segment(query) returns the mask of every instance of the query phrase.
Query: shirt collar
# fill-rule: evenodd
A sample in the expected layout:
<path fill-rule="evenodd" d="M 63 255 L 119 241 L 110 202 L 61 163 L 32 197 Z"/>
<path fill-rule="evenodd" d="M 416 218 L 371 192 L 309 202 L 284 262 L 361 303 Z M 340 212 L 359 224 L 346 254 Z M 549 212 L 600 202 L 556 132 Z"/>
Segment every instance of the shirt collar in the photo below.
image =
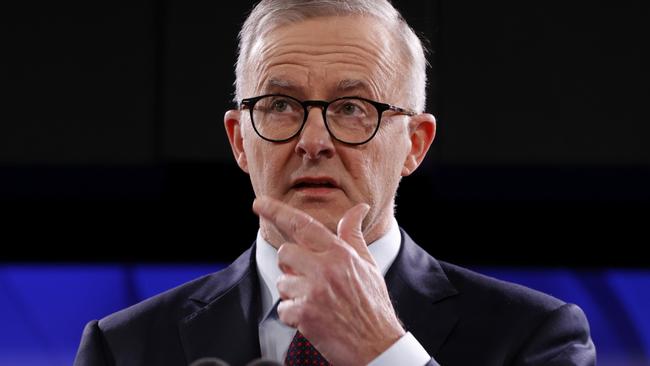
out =
<path fill-rule="evenodd" d="M 262 237 L 260 229 L 258 231 L 256 242 L 256 263 L 261 285 L 260 287 L 262 298 L 263 315 L 262 319 L 266 318 L 271 309 L 279 299 L 279 294 L 276 285 L 278 279 L 282 273 L 278 266 L 277 250 Z M 368 246 L 370 253 L 384 276 L 394 261 L 399 251 L 401 240 L 401 236 L 397 222 L 393 217 L 391 224 L 387 233 L 372 243 Z"/>

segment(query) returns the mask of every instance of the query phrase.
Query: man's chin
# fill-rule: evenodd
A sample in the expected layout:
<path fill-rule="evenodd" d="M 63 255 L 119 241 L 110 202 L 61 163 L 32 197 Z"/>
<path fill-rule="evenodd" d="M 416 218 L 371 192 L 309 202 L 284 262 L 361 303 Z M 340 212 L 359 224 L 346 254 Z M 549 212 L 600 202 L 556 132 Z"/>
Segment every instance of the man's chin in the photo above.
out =
<path fill-rule="evenodd" d="M 296 207 L 306 213 L 322 224 L 327 228 L 333 233 L 336 234 L 337 230 L 337 226 L 340 219 L 343 216 L 344 212 L 339 212 L 339 210 L 329 210 L 323 206 L 316 206 L 309 205 L 302 207 Z"/>
<path fill-rule="evenodd" d="M 301 195 L 291 195 L 284 201 L 289 205 L 308 214 L 333 232 L 336 233 L 338 222 L 348 209 L 353 206 L 341 197 L 308 197 Z"/>

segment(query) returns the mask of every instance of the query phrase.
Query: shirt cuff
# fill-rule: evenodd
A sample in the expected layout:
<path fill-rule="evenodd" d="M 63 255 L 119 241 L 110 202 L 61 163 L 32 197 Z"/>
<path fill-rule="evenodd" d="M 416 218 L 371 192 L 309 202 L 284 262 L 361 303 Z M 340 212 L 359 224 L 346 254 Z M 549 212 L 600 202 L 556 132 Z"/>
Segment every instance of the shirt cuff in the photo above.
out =
<path fill-rule="evenodd" d="M 433 359 L 428 353 L 409 331 L 385 351 L 369 363 L 368 366 L 410 365 L 426 365 Z M 438 365 L 435 361 L 430 365 Z"/>

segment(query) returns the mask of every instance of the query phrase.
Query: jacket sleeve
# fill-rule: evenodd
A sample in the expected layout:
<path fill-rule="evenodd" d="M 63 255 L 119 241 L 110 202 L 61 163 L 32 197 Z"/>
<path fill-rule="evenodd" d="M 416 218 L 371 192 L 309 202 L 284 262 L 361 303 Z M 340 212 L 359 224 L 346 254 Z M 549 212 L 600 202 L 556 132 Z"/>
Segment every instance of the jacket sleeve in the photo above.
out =
<path fill-rule="evenodd" d="M 85 327 L 79 347 L 75 359 L 74 366 L 106 366 L 114 364 L 107 356 L 105 342 L 97 320 L 92 320 Z"/>
<path fill-rule="evenodd" d="M 549 313 L 543 322 L 534 329 L 515 359 L 514 365 L 530 366 L 535 365 L 562 366 L 592 366 L 596 364 L 596 354 L 595 347 L 591 338 L 588 322 L 583 312 L 578 306 L 571 304 L 566 304 Z"/>

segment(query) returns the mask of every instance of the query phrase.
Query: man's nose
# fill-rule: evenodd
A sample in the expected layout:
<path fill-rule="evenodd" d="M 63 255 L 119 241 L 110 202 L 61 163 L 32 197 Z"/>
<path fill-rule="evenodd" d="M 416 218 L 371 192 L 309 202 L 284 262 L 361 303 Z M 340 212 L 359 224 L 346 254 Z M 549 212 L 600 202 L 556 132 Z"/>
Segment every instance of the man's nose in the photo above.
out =
<path fill-rule="evenodd" d="M 309 108 L 307 120 L 299 136 L 299 140 L 296 146 L 295 150 L 298 155 L 309 160 L 315 160 L 321 158 L 330 158 L 334 155 L 335 151 L 332 138 L 327 130 L 323 117 L 322 108 Z"/>

